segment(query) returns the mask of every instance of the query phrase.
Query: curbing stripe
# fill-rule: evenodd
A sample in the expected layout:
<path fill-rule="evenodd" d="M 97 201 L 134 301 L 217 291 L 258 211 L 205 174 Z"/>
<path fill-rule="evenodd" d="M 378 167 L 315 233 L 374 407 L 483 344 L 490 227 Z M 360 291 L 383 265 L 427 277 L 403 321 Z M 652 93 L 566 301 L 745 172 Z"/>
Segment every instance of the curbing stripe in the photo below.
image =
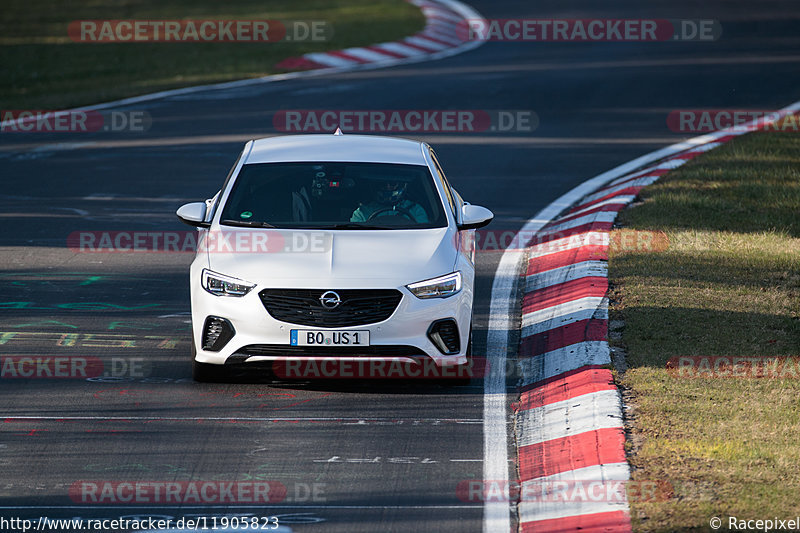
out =
<path fill-rule="evenodd" d="M 348 49 L 344 50 L 327 52 L 324 55 L 334 56 L 335 57 L 359 64 L 365 64 L 371 62 L 367 59 L 362 58 L 347 51 L 356 51 L 359 49 Z"/>
<path fill-rule="evenodd" d="M 364 63 L 387 60 L 387 54 L 382 51 L 376 51 L 369 47 L 363 47 L 361 48 L 350 48 L 342 50 L 342 52 L 348 55 L 359 59 Z"/>
<path fill-rule="evenodd" d="M 599 203 L 611 199 L 615 199 L 619 196 L 630 196 L 636 198 L 643 187 L 635 187 L 631 186 L 625 187 L 612 193 L 605 193 L 598 198 L 580 205 L 581 208 L 589 208 L 593 207 Z"/>
<path fill-rule="evenodd" d="M 569 251 L 590 246 L 607 246 L 609 241 L 609 237 L 607 232 L 595 232 L 589 231 L 584 233 L 572 235 L 564 238 L 558 239 L 535 245 L 530 248 L 530 258 L 534 259 L 560 252 Z"/>
<path fill-rule="evenodd" d="M 606 200 L 622 194 L 636 196 L 638 195 L 642 187 L 636 187 L 625 185 L 623 185 L 612 191 L 602 191 L 599 193 L 592 195 L 592 199 L 584 201 L 579 207 L 583 208 L 594 205 L 598 202 Z"/>
<path fill-rule="evenodd" d="M 415 45 L 425 48 L 435 50 L 440 50 L 445 49 L 450 47 L 450 45 L 437 40 L 431 39 L 421 34 L 406 38 L 404 42 Z"/>
<path fill-rule="evenodd" d="M 426 32 L 421 33 L 416 36 L 427 41 L 433 41 L 433 42 L 445 45 L 450 46 L 454 44 L 459 44 L 461 43 L 456 43 L 451 40 L 446 39 L 441 37 L 437 37 L 436 35 L 429 30 L 424 31 Z"/>
<path fill-rule="evenodd" d="M 607 233 L 611 230 L 613 223 L 610 221 L 601 221 L 597 222 L 589 222 L 579 226 L 572 226 L 567 229 L 559 231 L 552 231 L 548 228 L 544 229 L 537 238 L 537 241 L 545 243 L 560 239 L 566 237 L 583 234 L 591 231 L 594 232 L 603 232 Z"/>
<path fill-rule="evenodd" d="M 601 198 L 606 198 L 610 196 L 614 196 L 625 190 L 632 188 L 640 189 L 645 186 L 651 184 L 657 180 L 659 176 L 646 176 L 644 177 L 638 178 L 625 183 L 602 190 L 585 198 L 583 205 L 587 205 L 592 203 Z M 687 160 L 682 160 L 682 164 Z"/>
<path fill-rule="evenodd" d="M 616 386 L 613 381 L 613 377 L 610 370 L 597 367 L 591 367 L 587 369 L 581 369 L 567 372 L 535 384 L 536 388 L 531 390 L 531 394 L 525 395 L 525 403 L 519 403 L 514 407 L 519 410 L 527 410 L 543 406 L 552 403 L 560 402 L 595 392 L 610 390 L 616 392 Z M 577 478 L 581 479 L 591 479 L 589 478 Z"/>
<path fill-rule="evenodd" d="M 596 230 L 614 220 L 617 211 L 634 200 L 640 190 L 671 170 L 743 133 L 756 130 L 761 119 L 742 131 L 726 130 L 703 136 L 656 151 L 619 166 L 580 185 L 546 208 L 544 212 L 554 211 L 560 206 L 564 215 L 549 219 L 534 237 L 525 280 L 526 292 L 523 296 L 522 336 L 518 361 L 521 376 L 519 401 L 515 405 L 518 434 L 520 480 L 523 488 L 543 479 L 579 479 L 588 474 L 594 479 L 630 479 L 624 449 L 625 440 L 622 425 L 622 403 L 609 369 L 610 355 L 607 340 L 607 299 L 595 296 L 606 271 L 602 261 L 607 260 L 609 240 L 598 240 Z M 601 502 L 583 500 L 567 501 L 526 500 L 523 489 L 519 507 L 520 531 L 631 531 L 627 501 Z M 544 237 L 573 232 L 585 232 L 542 243 Z M 783 116 L 800 110 L 798 101 L 780 112 Z"/>
<path fill-rule="evenodd" d="M 435 52 L 441 50 L 433 45 L 436 43 L 426 43 L 420 44 L 412 41 L 413 37 L 409 37 L 402 40 L 402 44 L 408 47 L 413 48 L 426 53 L 430 53 Z"/>
<path fill-rule="evenodd" d="M 522 311 L 524 315 L 529 315 L 539 311 L 555 308 L 562 304 L 585 298 L 602 298 L 608 290 L 608 281 L 606 276 L 589 276 L 575 279 L 556 285 L 534 291 L 524 296 L 522 303 Z"/>
<path fill-rule="evenodd" d="M 616 217 L 616 210 L 612 211 L 602 211 L 589 214 L 575 218 L 571 218 L 562 222 L 548 226 L 541 231 L 538 235 L 547 235 L 559 232 L 563 230 L 575 228 L 575 227 L 591 223 L 600 222 L 606 222 L 610 223 L 614 221 Z"/>
<path fill-rule="evenodd" d="M 378 65 L 382 66 L 423 59 L 437 59 L 474 48 L 483 43 L 479 41 L 464 41 L 459 34 L 468 20 L 486 24 L 485 20 L 471 8 L 454 0 L 429 0 L 424 2 L 410 0 L 410 3 L 418 7 L 426 19 L 424 29 L 414 35 L 391 42 L 375 44 L 367 47 L 325 52 L 309 53 L 299 57 L 290 57 L 278 63 L 277 67 L 292 70 L 299 70 L 335 68 L 343 68 L 368 65 Z M 377 49 L 388 53 L 381 55 L 375 55 Z"/>
<path fill-rule="evenodd" d="M 530 354 L 542 354 L 573 345 L 585 341 L 602 341 L 606 339 L 607 331 L 607 323 L 601 318 L 588 318 L 578 320 L 525 337 L 521 341 L 520 351 L 524 351 L 526 357 L 538 357 Z"/>
<path fill-rule="evenodd" d="M 532 533 L 553 532 L 563 533 L 569 531 L 579 531 L 583 533 L 607 533 L 612 531 L 623 533 L 632 531 L 627 511 L 614 511 L 614 512 L 586 515 L 577 515 L 549 520 L 529 521 L 521 523 L 521 533 Z"/>
<path fill-rule="evenodd" d="M 553 379 L 567 372 L 574 371 L 587 366 L 598 367 L 610 364 L 610 352 L 606 341 L 582 341 L 538 355 L 521 358 L 518 362 L 523 381 L 530 384 L 545 382 L 549 379 Z M 527 395 L 531 394 L 531 390 L 525 390 L 526 395 L 520 399 L 520 405 L 528 403 Z"/>
<path fill-rule="evenodd" d="M 544 335 L 551 331 L 553 335 L 557 335 L 556 330 L 560 330 L 565 327 L 579 322 L 603 320 L 607 320 L 607 312 L 594 308 L 590 305 L 584 305 L 578 309 L 572 310 L 554 317 L 543 320 L 534 324 L 523 325 L 521 343 L 536 345 L 533 339 L 527 340 L 540 334 Z M 521 360 L 531 357 L 535 357 L 539 354 L 520 354 Z M 558 345 L 559 349 L 577 342 L 573 341 L 562 346 Z M 605 340 L 605 330 L 602 336 L 601 340 Z M 548 351 L 552 351 L 556 349 L 551 347 Z M 587 337 L 587 340 L 595 340 Z"/>
<path fill-rule="evenodd" d="M 363 48 L 366 50 L 370 50 L 388 57 L 395 58 L 401 58 L 406 57 L 395 52 L 382 48 L 378 45 L 372 45 Z"/>
<path fill-rule="evenodd" d="M 457 46 L 463 44 L 465 41 L 453 35 L 452 28 L 446 28 L 440 25 L 435 25 L 416 35 L 427 38 L 433 38 L 450 46 Z"/>
<path fill-rule="evenodd" d="M 388 43 L 383 43 L 373 46 L 394 52 L 395 53 L 405 57 L 421 56 L 425 53 L 404 43 L 400 42 L 386 42 Z"/>
<path fill-rule="evenodd" d="M 620 195 L 610 199 L 599 203 L 589 207 L 579 209 L 563 216 L 559 220 L 563 221 L 592 212 L 603 210 L 619 210 L 626 205 L 634 200 L 635 196 L 631 195 Z"/>
<path fill-rule="evenodd" d="M 526 273 L 527 276 L 571 265 L 588 260 L 607 260 L 607 247 L 598 244 L 593 246 L 582 246 L 577 248 L 560 251 L 556 253 L 541 256 L 538 261 L 529 263 Z"/>
<path fill-rule="evenodd" d="M 538 442 L 526 446 L 520 444 L 520 462 L 519 467 L 521 480 L 525 481 L 559 473 L 563 473 L 580 468 L 611 463 L 618 463 L 626 461 L 624 450 L 624 433 L 620 416 L 616 427 L 598 427 L 597 429 Z M 525 416 L 533 411 L 524 411 Z"/>
<path fill-rule="evenodd" d="M 523 500 L 520 504 L 521 512 L 528 514 L 534 513 L 540 517 L 540 521 L 553 521 L 561 519 L 571 519 L 575 516 L 593 516 L 612 512 L 623 513 L 628 509 L 625 501 L 595 501 L 587 497 L 586 499 L 573 498 L 567 501 L 556 501 L 548 500 L 533 502 Z M 528 491 L 534 490 L 532 486 Z"/>
<path fill-rule="evenodd" d="M 551 329 L 552 327 L 545 329 L 544 324 L 550 325 L 550 322 L 563 317 L 572 316 L 585 313 L 590 313 L 590 317 L 594 317 L 598 308 L 601 307 L 605 299 L 603 296 L 587 296 L 555 305 L 544 309 L 538 310 L 524 314 L 522 320 L 523 336 L 531 335 L 533 330 L 537 333 Z"/>
<path fill-rule="evenodd" d="M 612 389 L 588 393 L 580 396 L 546 404 L 523 411 L 526 415 L 518 429 L 518 445 L 523 448 L 560 438 L 580 435 L 600 429 L 623 428 L 621 412 L 618 408 L 620 398 L 617 389 Z"/>
<path fill-rule="evenodd" d="M 526 288 L 526 292 L 531 292 L 585 276 L 606 276 L 607 272 L 607 266 L 605 262 L 601 261 L 584 261 L 574 263 L 550 270 L 533 274 L 527 275 L 525 280 Z"/>
<path fill-rule="evenodd" d="M 303 56 L 303 58 L 318 64 L 324 65 L 327 67 L 350 67 L 354 62 L 328 53 L 310 53 Z"/>
<path fill-rule="evenodd" d="M 531 484 L 544 482 L 559 481 L 627 481 L 630 468 L 627 462 L 621 462 L 619 463 L 609 463 L 581 468 L 533 479 L 522 483 L 521 487 Z"/>

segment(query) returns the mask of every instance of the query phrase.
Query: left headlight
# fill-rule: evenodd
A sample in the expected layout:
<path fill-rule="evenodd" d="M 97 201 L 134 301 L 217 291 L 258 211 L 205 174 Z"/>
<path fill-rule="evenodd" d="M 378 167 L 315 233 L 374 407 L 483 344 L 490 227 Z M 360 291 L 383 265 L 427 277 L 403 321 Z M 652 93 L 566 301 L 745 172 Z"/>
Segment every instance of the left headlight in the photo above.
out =
<path fill-rule="evenodd" d="M 240 297 L 245 295 L 256 286 L 243 280 L 220 274 L 203 268 L 201 281 L 202 287 L 209 293 L 219 296 L 229 296 Z"/>
<path fill-rule="evenodd" d="M 446 298 L 455 295 L 461 290 L 462 284 L 462 279 L 461 272 L 457 271 L 447 275 L 410 284 L 406 286 L 415 296 L 422 299 L 435 298 Z"/>

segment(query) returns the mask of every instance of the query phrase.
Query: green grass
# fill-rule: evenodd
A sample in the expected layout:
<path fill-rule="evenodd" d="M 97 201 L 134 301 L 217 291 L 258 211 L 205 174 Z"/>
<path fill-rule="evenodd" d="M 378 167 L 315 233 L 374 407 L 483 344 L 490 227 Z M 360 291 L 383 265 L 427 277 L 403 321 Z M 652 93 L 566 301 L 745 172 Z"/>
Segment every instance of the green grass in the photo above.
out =
<path fill-rule="evenodd" d="M 671 357 L 688 355 L 765 357 L 800 356 L 800 136 L 788 133 L 757 133 L 743 136 L 686 164 L 643 191 L 643 204 L 622 213 L 619 222 L 628 229 L 666 231 L 670 248 L 660 253 L 617 252 L 610 257 L 609 274 L 613 288 L 611 318 L 624 320 L 621 340 L 611 341 L 626 348 L 628 369 L 620 379 L 630 410 L 629 458 L 635 479 L 665 481 L 674 487 L 673 497 L 663 502 L 631 502 L 634 531 L 706 531 L 711 516 L 747 518 L 790 518 L 800 515 L 800 476 L 796 475 L 800 457 L 800 380 L 711 378 L 681 379 L 669 374 L 664 367 Z"/>
<path fill-rule="evenodd" d="M 164 2 L 158 0 L 76 1 L 41 0 L 33 4 L 22 0 L 5 0 L 0 11 L 0 109 L 57 109 L 89 104 L 171 88 L 262 76 L 280 71 L 273 65 L 288 57 L 296 57 L 305 53 L 366 45 L 399 38 L 415 33 L 424 27 L 424 18 L 418 8 L 402 0 L 302 0 L 234 0 L 227 2 L 180 0 Z M 333 30 L 332 38 L 325 42 L 232 43 L 76 43 L 69 39 L 67 28 L 70 21 L 86 19 L 142 19 L 146 20 L 219 19 L 325 20 Z"/>

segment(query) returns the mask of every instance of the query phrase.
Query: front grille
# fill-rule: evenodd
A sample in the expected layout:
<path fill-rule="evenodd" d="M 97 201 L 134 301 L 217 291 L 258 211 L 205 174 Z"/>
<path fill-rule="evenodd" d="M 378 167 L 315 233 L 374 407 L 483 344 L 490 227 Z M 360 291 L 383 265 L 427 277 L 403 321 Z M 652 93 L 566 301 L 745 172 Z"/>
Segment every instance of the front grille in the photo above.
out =
<path fill-rule="evenodd" d="M 268 313 L 277 320 L 294 324 L 329 328 L 346 327 L 370 324 L 385 320 L 391 316 L 402 298 L 402 293 L 394 289 L 349 289 L 335 290 L 342 302 L 334 309 L 323 308 L 320 298 L 327 289 L 264 289 L 258 294 Z"/>
<path fill-rule="evenodd" d="M 239 349 L 232 357 L 239 356 L 309 357 L 427 357 L 426 353 L 419 348 L 413 346 L 395 345 L 375 345 L 358 347 L 334 348 L 323 346 L 300 346 L 265 344 L 249 345 Z"/>

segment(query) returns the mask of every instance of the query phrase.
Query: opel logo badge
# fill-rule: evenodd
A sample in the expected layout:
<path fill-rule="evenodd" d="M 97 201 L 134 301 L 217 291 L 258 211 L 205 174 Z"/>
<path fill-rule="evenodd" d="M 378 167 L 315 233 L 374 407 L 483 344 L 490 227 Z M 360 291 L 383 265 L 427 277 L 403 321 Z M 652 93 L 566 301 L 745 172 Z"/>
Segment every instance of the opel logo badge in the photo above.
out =
<path fill-rule="evenodd" d="M 330 309 L 334 309 L 341 304 L 341 298 L 336 292 L 332 291 L 327 291 L 320 296 L 319 300 L 321 304 L 324 308 Z"/>

